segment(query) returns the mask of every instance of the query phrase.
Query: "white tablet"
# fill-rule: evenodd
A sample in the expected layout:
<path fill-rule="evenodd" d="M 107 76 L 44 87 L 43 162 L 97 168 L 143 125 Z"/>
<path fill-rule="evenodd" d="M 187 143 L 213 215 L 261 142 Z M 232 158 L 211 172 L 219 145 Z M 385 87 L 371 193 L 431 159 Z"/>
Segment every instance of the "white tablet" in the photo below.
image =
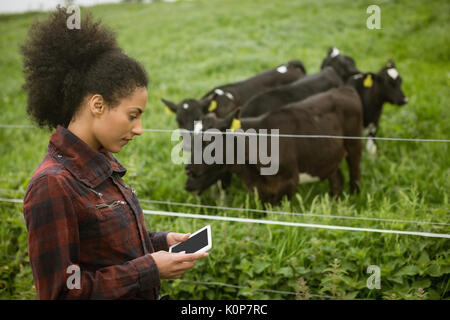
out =
<path fill-rule="evenodd" d="M 172 246 L 169 248 L 169 252 L 175 252 L 173 253 L 185 251 L 186 253 L 190 253 L 205 252 L 212 248 L 212 243 L 211 228 L 209 224 L 193 234 L 185 241 Z"/>

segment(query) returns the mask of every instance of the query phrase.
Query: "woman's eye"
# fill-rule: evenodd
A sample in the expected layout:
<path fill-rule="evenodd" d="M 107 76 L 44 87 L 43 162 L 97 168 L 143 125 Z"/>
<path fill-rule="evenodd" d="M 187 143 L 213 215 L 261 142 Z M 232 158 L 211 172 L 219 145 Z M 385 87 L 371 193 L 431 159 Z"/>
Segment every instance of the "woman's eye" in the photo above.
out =
<path fill-rule="evenodd" d="M 130 116 L 130 120 L 134 120 L 138 118 L 135 116 Z"/>

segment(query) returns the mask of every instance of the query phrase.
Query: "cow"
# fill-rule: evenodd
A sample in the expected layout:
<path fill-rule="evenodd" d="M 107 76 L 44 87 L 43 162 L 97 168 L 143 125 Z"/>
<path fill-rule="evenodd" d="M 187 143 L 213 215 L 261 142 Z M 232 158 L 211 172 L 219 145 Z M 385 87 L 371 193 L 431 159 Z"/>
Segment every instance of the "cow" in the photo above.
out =
<path fill-rule="evenodd" d="M 360 167 L 362 144 L 360 139 L 344 139 L 345 136 L 361 136 L 363 114 L 361 101 L 357 92 L 352 86 L 342 86 L 310 97 L 302 101 L 289 104 L 283 107 L 264 114 L 258 117 L 246 118 L 240 117 L 239 122 L 241 130 L 256 129 L 279 129 L 279 135 L 324 135 L 337 136 L 337 138 L 279 137 L 279 147 L 278 172 L 273 175 L 261 175 L 259 171 L 264 165 L 260 162 L 253 164 L 197 164 L 193 163 L 186 166 L 186 172 L 188 176 L 185 186 L 185 190 L 199 194 L 211 185 L 220 177 L 229 172 L 237 174 L 251 192 L 255 187 L 263 203 L 279 204 L 283 196 L 292 197 L 303 173 L 321 180 L 328 179 L 330 187 L 330 195 L 335 196 L 341 195 L 344 181 L 340 168 L 341 163 L 345 158 L 349 167 L 350 179 L 350 191 L 354 193 L 358 192 L 361 178 Z M 236 111 L 224 118 L 219 118 L 214 114 L 208 114 L 202 119 L 203 131 L 214 128 L 224 131 L 236 122 L 238 115 Z M 249 146 L 245 145 L 245 156 L 249 157 Z M 231 152 L 224 144 L 224 153 Z"/>
<path fill-rule="evenodd" d="M 279 88 L 267 91 L 256 96 L 241 108 L 240 117 L 256 117 L 281 107 L 291 102 L 300 101 L 308 97 L 318 93 L 324 92 L 332 88 L 338 87 L 345 84 L 331 66 L 327 66 L 318 73 L 312 75 L 308 75 L 298 80 L 291 84 L 285 85 Z M 231 181 L 231 172 L 223 175 L 220 180 L 224 188 L 228 187 Z"/>
<path fill-rule="evenodd" d="M 255 117 L 284 106 L 289 103 L 303 100 L 312 95 L 326 91 L 343 85 L 346 80 L 352 75 L 361 73 L 356 66 L 354 59 L 348 56 L 341 54 L 339 50 L 334 47 L 329 50 L 321 65 L 321 71 L 315 74 L 305 76 L 291 83 L 260 93 L 249 100 L 241 109 L 240 117 Z M 231 173 L 224 173 L 220 179 L 222 187 L 227 188 L 231 182 Z"/>
<path fill-rule="evenodd" d="M 340 50 L 335 47 L 331 47 L 329 50 L 327 55 L 322 62 L 321 69 L 323 69 L 328 66 L 331 66 L 337 72 L 344 82 L 346 81 L 353 75 L 360 73 L 356 66 L 354 59 L 348 56 L 341 54 Z"/>
<path fill-rule="evenodd" d="M 338 87 L 344 84 L 343 80 L 338 75 L 332 67 L 328 66 L 319 72 L 314 74 L 308 75 L 290 84 L 274 89 L 265 92 L 255 96 L 246 103 L 241 109 L 240 117 L 253 117 L 258 116 L 284 106 L 290 103 L 302 100 L 317 93 L 324 92 L 332 88 Z"/>
<path fill-rule="evenodd" d="M 370 155 L 375 155 L 377 150 L 377 146 L 372 138 L 376 136 L 379 126 L 379 122 L 382 112 L 383 104 L 386 102 L 400 106 L 405 105 L 408 101 L 408 97 L 406 97 L 402 90 L 402 78 L 396 68 L 395 62 L 390 58 L 382 69 L 377 73 L 373 73 L 369 72 L 352 76 L 347 83 L 356 89 L 362 101 L 363 107 L 363 119 L 364 135 L 369 137 L 366 143 L 366 149 Z"/>
<path fill-rule="evenodd" d="M 162 101 L 170 111 L 176 113 L 176 120 L 180 129 L 185 129 L 191 131 L 194 129 L 194 121 L 199 120 L 206 114 L 210 112 L 215 112 L 221 118 L 238 107 L 244 104 L 252 97 L 257 94 L 292 82 L 302 77 L 306 74 L 306 69 L 301 61 L 297 60 L 292 60 L 273 69 L 266 70 L 245 80 L 216 87 L 209 91 L 200 99 L 186 99 L 177 104 L 169 100 L 163 98 Z"/>
<path fill-rule="evenodd" d="M 244 105 L 241 110 L 241 117 L 251 117 L 260 115 L 290 103 L 302 100 L 317 93 L 324 92 L 332 88 L 338 87 L 344 84 L 351 75 L 360 73 L 355 64 L 354 60 L 350 57 L 341 54 L 337 48 L 330 48 L 329 52 L 322 62 L 321 71 L 315 74 L 305 76 L 294 82 L 265 92 L 255 96 Z"/>

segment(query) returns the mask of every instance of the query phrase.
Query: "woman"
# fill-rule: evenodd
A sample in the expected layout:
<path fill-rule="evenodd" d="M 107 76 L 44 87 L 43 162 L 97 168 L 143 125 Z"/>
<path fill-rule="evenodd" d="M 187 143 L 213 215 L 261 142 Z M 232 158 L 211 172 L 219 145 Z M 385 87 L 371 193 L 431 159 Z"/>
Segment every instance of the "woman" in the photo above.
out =
<path fill-rule="evenodd" d="M 31 27 L 28 40 L 21 48 L 24 59 L 25 90 L 28 94 L 28 112 L 39 126 L 56 130 L 50 139 L 47 154 L 35 172 L 28 186 L 24 201 L 24 214 L 29 235 L 28 241 L 30 260 L 38 298 L 43 299 L 159 299 L 160 279 L 179 277 L 194 265 L 196 259 L 207 257 L 207 253 L 189 254 L 167 252 L 169 246 L 186 240 L 190 235 L 171 232 L 147 232 L 142 211 L 134 191 L 121 180 L 127 170 L 110 154 L 119 152 L 133 138 L 142 134 L 141 118 L 146 106 L 148 79 L 145 71 L 140 64 L 121 51 L 112 32 L 89 15 L 81 20 L 80 29 L 67 29 L 68 14 L 60 7 L 45 21 L 36 23 Z"/>

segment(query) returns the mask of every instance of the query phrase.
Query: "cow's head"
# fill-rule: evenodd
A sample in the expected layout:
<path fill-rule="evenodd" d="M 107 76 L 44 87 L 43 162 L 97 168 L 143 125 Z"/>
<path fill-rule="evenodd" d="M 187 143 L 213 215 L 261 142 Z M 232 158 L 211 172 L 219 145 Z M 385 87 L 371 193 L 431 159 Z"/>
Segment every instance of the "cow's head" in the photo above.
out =
<path fill-rule="evenodd" d="M 363 103 L 364 117 L 363 123 L 365 128 L 365 135 L 374 137 L 377 132 L 379 120 L 381 116 L 383 103 L 386 102 L 401 106 L 407 103 L 408 99 L 404 94 L 401 87 L 402 83 L 402 79 L 395 65 L 394 61 L 390 59 L 384 67 L 377 73 L 368 72 L 352 76 L 347 82 L 347 84 L 353 86 L 358 92 Z M 370 154 L 375 155 L 377 148 L 375 143 L 371 138 L 367 142 L 366 147 Z"/>
<path fill-rule="evenodd" d="M 210 164 L 212 165 L 200 164 L 186 164 L 185 170 L 187 175 L 187 179 L 185 185 L 185 190 L 199 195 L 208 188 L 219 180 L 226 175 L 227 171 L 227 167 L 224 165 Z"/>
<path fill-rule="evenodd" d="M 394 61 L 391 59 L 389 59 L 385 66 L 374 76 L 375 80 L 379 83 L 382 88 L 382 92 L 384 100 L 391 103 L 396 105 L 401 106 L 407 103 L 408 99 L 402 90 L 402 78 L 396 68 Z"/>
<path fill-rule="evenodd" d="M 237 108 L 239 104 L 238 98 L 232 92 L 218 88 L 216 88 L 202 98 L 208 101 L 208 105 L 207 112 L 212 112 L 216 113 L 220 118 L 225 116 Z"/>
<path fill-rule="evenodd" d="M 362 97 L 364 102 L 370 103 L 371 101 L 388 102 L 396 105 L 401 106 L 407 103 L 408 99 L 402 91 L 402 78 L 395 66 L 394 61 L 390 59 L 384 67 L 377 73 L 368 72 L 356 75 L 350 78 L 347 82 L 347 84 L 354 86 Z"/>
<path fill-rule="evenodd" d="M 177 104 L 171 101 L 165 99 L 161 99 L 163 103 L 167 106 L 170 111 L 176 114 L 176 120 L 180 129 L 185 129 L 191 131 L 194 129 L 194 121 L 200 120 L 204 114 L 208 112 L 208 108 L 210 108 L 211 100 L 209 99 L 202 99 L 198 100 L 192 99 L 186 99 Z"/>
<path fill-rule="evenodd" d="M 287 70 L 293 70 L 293 71 L 297 70 L 297 69 L 301 71 L 302 75 L 305 75 L 307 72 L 305 67 L 303 63 L 299 60 L 290 60 L 285 64 L 277 68 L 278 72 L 282 71 L 284 69 L 279 69 L 283 66 L 285 66 Z"/>
<path fill-rule="evenodd" d="M 185 171 L 188 176 L 185 186 L 186 190 L 197 194 L 201 193 L 224 176 L 228 171 L 228 167 L 223 164 L 217 164 L 195 163 L 194 153 L 191 153 L 191 164 L 186 165 Z M 197 122 L 196 128 L 194 130 L 194 135 L 199 134 L 203 134 L 210 129 L 216 129 L 223 132 L 232 127 L 233 122 L 238 118 L 241 109 L 237 109 L 224 118 L 219 118 L 215 113 L 209 113 L 203 117 L 201 123 Z M 226 148 L 225 137 L 223 137 L 224 144 L 223 145 L 223 155 L 225 160 L 226 154 Z M 208 143 L 203 142 L 203 147 L 201 151 L 203 152 Z M 195 147 L 193 152 L 198 152 Z"/>
<path fill-rule="evenodd" d="M 360 73 L 356 66 L 354 59 L 348 56 L 341 54 L 337 48 L 333 47 L 329 49 L 329 50 L 327 55 L 322 62 L 321 69 L 325 68 L 326 66 L 330 66 L 338 73 L 341 78 L 345 81 L 351 76 Z"/>

